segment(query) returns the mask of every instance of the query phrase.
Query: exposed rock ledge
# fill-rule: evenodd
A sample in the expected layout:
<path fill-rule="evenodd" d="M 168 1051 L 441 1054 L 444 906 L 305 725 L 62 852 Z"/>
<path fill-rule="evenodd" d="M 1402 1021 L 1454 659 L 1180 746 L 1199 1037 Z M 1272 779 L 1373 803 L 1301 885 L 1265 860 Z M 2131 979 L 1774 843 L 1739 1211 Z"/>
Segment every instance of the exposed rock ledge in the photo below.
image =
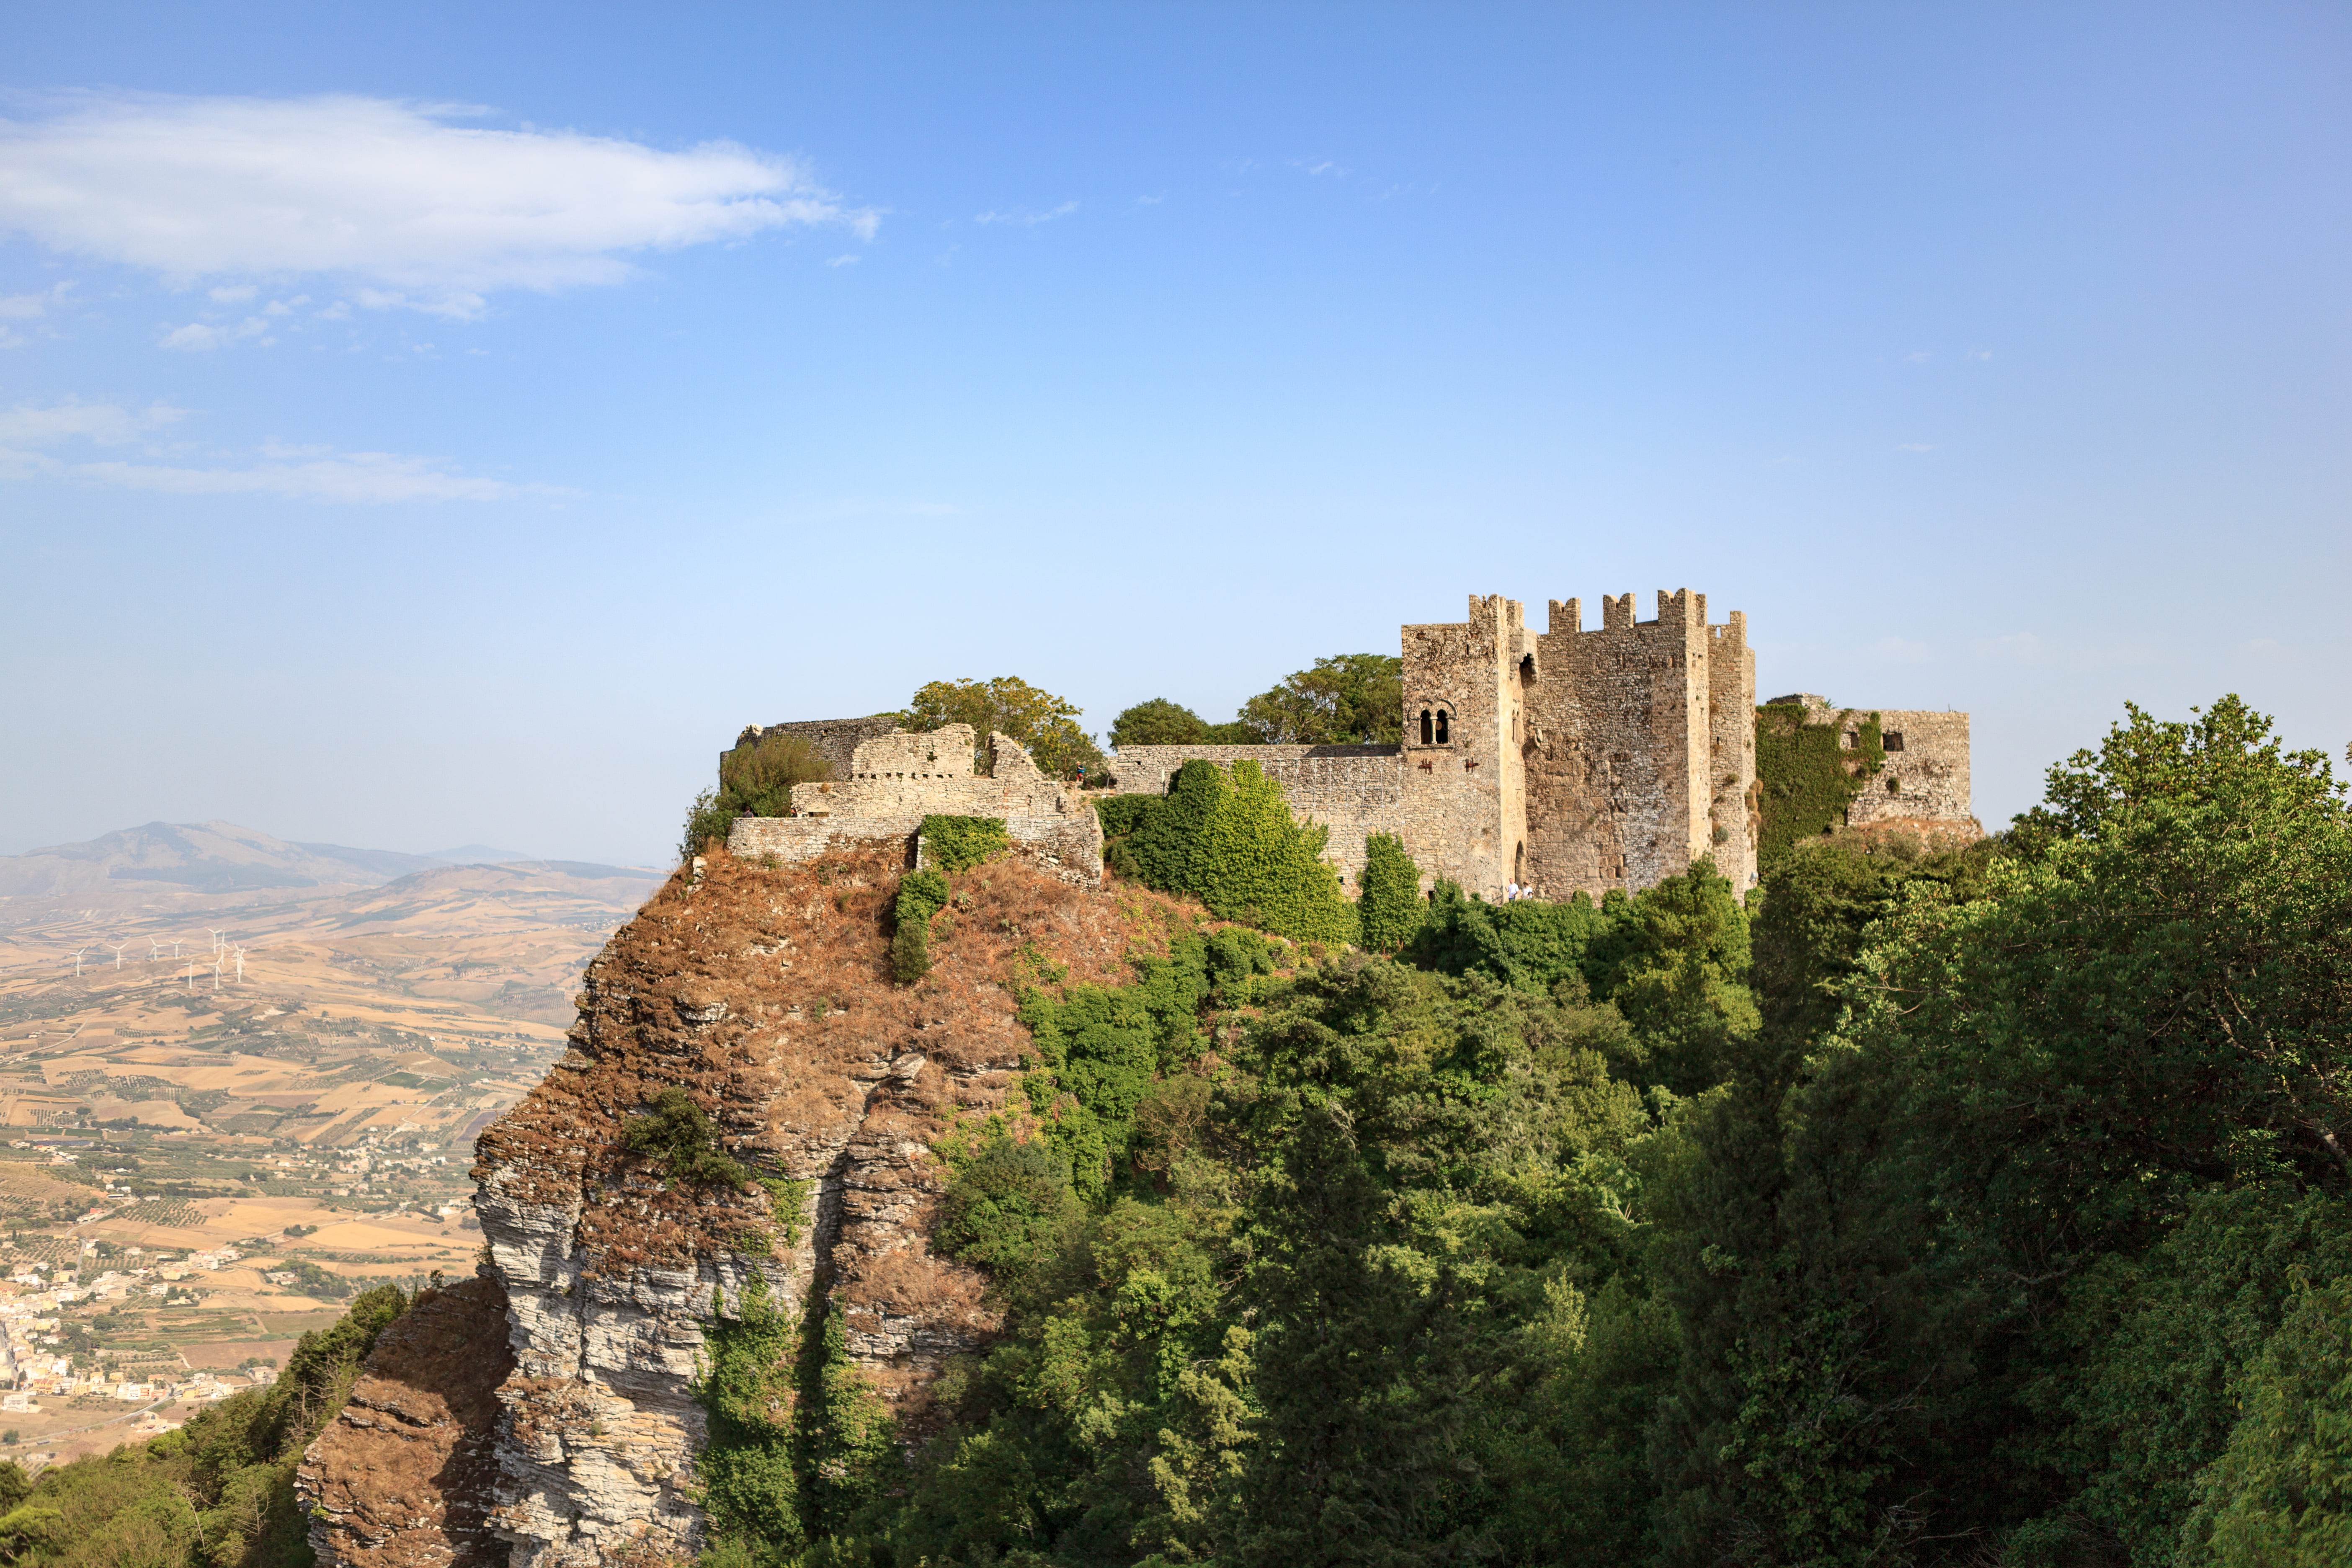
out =
<path fill-rule="evenodd" d="M 911 988 L 890 984 L 884 912 L 900 868 L 874 853 L 768 868 L 719 855 L 672 879 L 588 968 L 571 1049 L 536 1089 L 478 1141 L 477 1209 L 506 1306 L 512 1369 L 500 1383 L 488 1529 L 515 1568 L 569 1568 L 687 1554 L 701 1543 L 701 1513 L 690 1500 L 704 1418 L 690 1392 L 715 1300 L 733 1304 L 755 1269 L 795 1312 L 821 1293 L 844 1313 L 848 1348 L 916 1433 L 924 1426 L 924 1391 L 947 1356 L 980 1344 L 992 1329 L 975 1274 L 928 1249 L 929 1212 L 943 1180 L 931 1148 L 955 1117 L 998 1108 L 1025 1045 L 1013 991 L 1039 964 L 1066 966 L 1071 981 L 1124 982 L 1129 952 L 1164 950 L 1171 906 L 1147 892 L 1083 892 L 1025 863 L 998 863 L 959 879 L 960 903 L 935 935 L 933 973 Z M 765 1194 L 680 1191 L 617 1142 L 621 1122 L 669 1085 L 684 1085 L 714 1117 L 733 1153 L 764 1173 L 809 1183 L 802 1214 L 775 1215 Z M 455 1554 L 382 1555 L 392 1492 L 376 1500 L 359 1437 L 378 1413 L 358 1398 L 314 1455 L 322 1564 L 466 1563 Z"/>

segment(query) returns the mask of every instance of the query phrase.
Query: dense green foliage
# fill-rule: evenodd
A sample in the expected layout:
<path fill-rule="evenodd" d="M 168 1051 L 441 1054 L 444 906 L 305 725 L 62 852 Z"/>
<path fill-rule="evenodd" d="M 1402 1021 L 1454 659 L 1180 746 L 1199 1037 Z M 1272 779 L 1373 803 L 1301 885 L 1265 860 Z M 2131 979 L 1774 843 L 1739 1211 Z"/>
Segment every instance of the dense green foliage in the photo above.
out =
<path fill-rule="evenodd" d="M 1108 865 L 1158 889 L 1197 896 L 1220 919 L 1240 921 L 1297 941 L 1346 942 L 1355 937 L 1355 909 L 1344 897 L 1336 874 L 1323 858 L 1328 828 L 1295 823 L 1281 788 L 1253 762 L 1238 761 L 1228 770 L 1197 759 L 1180 769 L 1165 796 L 1114 796 L 1097 804 L 1106 824 Z"/>
<path fill-rule="evenodd" d="M 791 791 L 796 784 L 823 781 L 832 776 L 832 763 L 803 737 L 780 732 L 764 735 L 749 745 L 733 748 L 720 755 L 719 789 L 700 793 L 689 807 L 680 844 L 681 860 L 700 853 L 710 839 L 724 843 L 738 816 L 780 816 L 791 814 Z"/>
<path fill-rule="evenodd" d="M 969 679 L 928 683 L 915 693 L 906 710 L 893 715 L 907 730 L 931 731 L 950 723 L 967 723 L 974 730 L 975 770 L 984 775 L 993 771 L 991 733 L 1000 732 L 1026 748 L 1038 766 L 1050 776 L 1067 779 L 1104 768 L 1107 760 L 1077 723 L 1083 710 L 1066 700 L 1035 688 L 1017 678 L 1003 677 L 983 681 Z"/>
<path fill-rule="evenodd" d="M 1156 698 L 1133 705 L 1120 712 L 1114 720 L 1106 736 L 1113 749 L 1121 750 L 1131 746 L 1208 743 L 1210 726 L 1195 711 L 1168 700 Z"/>
<path fill-rule="evenodd" d="M 901 879 L 893 902 L 892 975 L 900 984 L 910 984 L 925 976 L 930 969 L 929 939 L 932 918 L 946 905 L 951 893 L 946 876 L 935 868 L 910 872 Z"/>
<path fill-rule="evenodd" d="M 924 866 L 950 875 L 965 870 L 1008 848 L 1010 842 L 1003 818 L 942 815 L 925 816 L 920 829 Z"/>
<path fill-rule="evenodd" d="M 0 1467 L 0 1556 L 11 1563 L 62 1568 L 306 1568 L 313 1560 L 292 1485 L 300 1454 L 347 1401 L 361 1364 L 378 1336 L 410 1303 L 396 1288 L 384 1285 L 362 1294 L 333 1328 L 304 1335 L 272 1386 L 243 1392 L 194 1415 L 178 1431 L 46 1471 L 30 1485 L 14 1464 Z"/>
<path fill-rule="evenodd" d="M 938 1245 L 989 1271 L 1004 1331 L 937 1389 L 946 1424 L 902 1465 L 877 1451 L 843 1469 L 864 1488 L 809 1560 L 877 1564 L 1921 1564 L 2170 1568 L 2343 1563 L 2352 1549 L 2352 822 L 2322 758 L 2287 753 L 2234 699 L 2182 725 L 2132 712 L 2104 746 L 2053 769 L 2048 801 L 2002 842 L 1929 854 L 1906 843 L 1790 842 L 1746 902 L 1707 865 L 1631 898 L 1489 905 L 1441 883 L 1390 961 L 1351 952 L 1314 964 L 1237 929 L 1186 939 L 1122 987 L 1073 986 L 1043 973 L 1023 1000 L 1037 1053 L 1015 1102 L 1027 1113 L 952 1139 Z M 1195 887 L 1227 794 L 1211 768 L 1159 800 L 1105 811 L 1132 866 Z"/>
<path fill-rule="evenodd" d="M 1853 799 L 1885 765 L 1878 714 L 1874 711 L 1857 720 L 1853 710 L 1843 710 L 1832 723 L 1808 723 L 1803 704 L 1777 702 L 1756 710 L 1756 776 L 1762 818 L 1758 863 L 1767 868 L 1778 864 L 1794 844 L 1828 833 L 1843 823 Z M 1850 730 L 1857 736 L 1854 746 L 1847 748 L 1844 737 Z"/>
<path fill-rule="evenodd" d="M 897 1476 L 892 1420 L 885 1403 L 858 1373 L 844 1345 L 840 1311 L 819 1295 L 797 1319 L 772 1297 L 761 1273 L 752 1270 L 734 1302 L 714 1296 L 709 1337 L 711 1354 L 692 1388 L 709 1415 L 708 1441 L 696 1470 L 716 1544 L 703 1560 L 751 1568 L 776 1568 L 808 1560 L 802 1554 L 814 1539 L 821 1560 L 829 1540 L 854 1529 L 860 1514 Z"/>
<path fill-rule="evenodd" d="M 1396 744 L 1402 738 L 1402 661 L 1399 656 L 1361 653 L 1317 658 L 1311 669 L 1294 672 L 1272 689 L 1242 704 L 1236 721 L 1255 742 L 1290 744 Z"/>
<path fill-rule="evenodd" d="M 625 1120 L 620 1132 L 625 1148 L 659 1163 L 667 1178 L 690 1186 L 741 1185 L 751 1179 L 742 1166 L 720 1150 L 715 1123 L 683 1088 L 674 1086 L 662 1089 L 645 1112 Z"/>
<path fill-rule="evenodd" d="M 1360 878 L 1358 905 L 1359 942 L 1367 951 L 1392 953 L 1412 938 L 1425 919 L 1419 886 L 1420 869 L 1407 854 L 1399 837 L 1390 834 L 1376 834 L 1366 837 L 1366 865 Z"/>

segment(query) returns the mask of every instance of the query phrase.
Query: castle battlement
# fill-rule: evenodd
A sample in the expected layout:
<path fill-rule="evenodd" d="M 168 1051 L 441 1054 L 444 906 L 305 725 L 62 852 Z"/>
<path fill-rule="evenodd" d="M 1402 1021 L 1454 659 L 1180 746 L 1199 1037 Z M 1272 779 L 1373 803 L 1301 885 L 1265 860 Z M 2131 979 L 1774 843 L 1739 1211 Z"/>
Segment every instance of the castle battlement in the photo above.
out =
<path fill-rule="evenodd" d="M 1762 804 L 1756 773 L 1755 656 L 1743 611 L 1711 625 L 1704 593 L 1657 590 L 1654 620 L 1637 620 L 1634 594 L 1602 595 L 1601 626 L 1586 629 L 1580 598 L 1549 599 L 1546 630 L 1528 629 L 1522 603 L 1499 595 L 1469 595 L 1465 621 L 1402 626 L 1402 741 L 1395 746 L 1130 746 L 1111 763 L 1118 792 L 1162 794 L 1186 761 L 1254 761 L 1282 787 L 1296 817 L 1329 826 L 1328 855 L 1352 889 L 1362 873 L 1367 835 L 1396 834 L 1431 883 L 1441 877 L 1492 899 L 1513 881 L 1548 897 L 1650 888 L 1708 857 L 1740 889 L 1755 883 Z M 830 841 L 851 823 L 894 824 L 902 835 L 927 812 L 1003 816 L 1058 863 L 1099 875 L 1100 830 L 1081 795 L 1045 777 L 1020 746 L 996 736 L 996 778 L 971 776 L 971 732 L 961 725 L 919 734 L 867 731 L 877 720 L 775 727 L 838 745 L 858 735 L 841 781 L 794 789 L 795 817 L 738 825 L 737 835 Z M 1887 763 L 1848 810 L 1852 824 L 1975 832 L 1969 808 L 1968 714 L 1880 711 Z M 1800 695 L 1812 723 L 1831 710 L 1821 698 Z"/>

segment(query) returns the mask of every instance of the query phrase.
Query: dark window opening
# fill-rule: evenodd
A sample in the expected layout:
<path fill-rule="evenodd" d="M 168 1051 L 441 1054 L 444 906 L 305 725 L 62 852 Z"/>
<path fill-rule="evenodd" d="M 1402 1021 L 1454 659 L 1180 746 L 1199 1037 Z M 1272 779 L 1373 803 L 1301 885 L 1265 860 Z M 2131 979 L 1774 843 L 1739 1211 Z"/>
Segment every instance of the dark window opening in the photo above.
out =
<path fill-rule="evenodd" d="M 1905 749 L 1903 734 L 1899 731 L 1886 731 L 1882 736 L 1882 749 L 1886 752 L 1900 752 Z"/>
<path fill-rule="evenodd" d="M 1433 725 L 1432 715 L 1429 710 L 1423 709 L 1420 715 L 1420 739 L 1423 745 L 1433 744 Z"/>
<path fill-rule="evenodd" d="M 1435 715 L 1435 722 L 1434 740 L 1437 744 L 1450 744 L 1450 726 L 1449 716 L 1445 710 L 1439 709 Z"/>
<path fill-rule="evenodd" d="M 1890 775 L 1886 783 L 1886 791 L 1891 795 L 1900 795 L 1900 779 Z"/>

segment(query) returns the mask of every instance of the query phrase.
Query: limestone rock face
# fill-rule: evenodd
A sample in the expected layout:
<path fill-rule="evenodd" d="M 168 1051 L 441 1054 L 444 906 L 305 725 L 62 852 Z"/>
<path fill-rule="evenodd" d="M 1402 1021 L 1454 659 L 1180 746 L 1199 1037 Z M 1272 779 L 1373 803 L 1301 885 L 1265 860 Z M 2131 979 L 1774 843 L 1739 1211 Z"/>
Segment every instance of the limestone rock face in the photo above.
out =
<path fill-rule="evenodd" d="M 492 1451 L 500 1409 L 495 1392 L 514 1368 L 507 1345 L 506 1298 L 495 1279 L 481 1277 L 425 1295 L 381 1335 L 344 1409 L 306 1452 L 297 1476 L 297 1494 L 310 1514 L 310 1542 L 321 1563 L 374 1568 L 488 1568 L 505 1560 L 506 1548 L 486 1531 L 496 1467 Z"/>
<path fill-rule="evenodd" d="M 890 981 L 887 912 L 902 867 L 871 853 L 770 867 L 716 854 L 673 878 L 586 971 L 571 1049 L 536 1089 L 478 1141 L 476 1205 L 489 1250 L 481 1289 L 503 1291 L 503 1322 L 483 1331 L 467 1376 L 488 1378 L 494 1428 L 481 1495 L 487 1557 L 428 1554 L 426 1528 L 395 1529 L 365 1475 L 385 1412 L 357 1397 L 311 1457 L 322 1564 L 502 1562 L 522 1568 L 653 1563 L 688 1556 L 704 1539 L 693 1479 L 706 1426 L 692 1392 L 714 1311 L 732 1314 L 755 1273 L 791 1311 L 840 1310 L 849 1350 L 913 1436 L 924 1428 L 927 1387 L 947 1356 L 981 1345 L 994 1328 L 974 1271 L 929 1250 L 929 1217 L 946 1174 L 934 1148 L 957 1117 L 982 1118 L 1002 1104 L 1028 1038 L 1015 1019 L 1017 989 L 1050 971 L 1074 982 L 1125 983 L 1129 953 L 1166 949 L 1167 902 L 1145 892 L 1087 892 L 1024 862 L 996 863 L 959 876 L 956 902 L 934 923 L 932 973 L 910 987 Z M 624 1123 L 671 1086 L 682 1087 L 714 1120 L 724 1149 L 764 1183 L 688 1186 L 621 1141 Z M 457 1502 L 416 1500 L 415 1518 L 456 1517 Z"/>

